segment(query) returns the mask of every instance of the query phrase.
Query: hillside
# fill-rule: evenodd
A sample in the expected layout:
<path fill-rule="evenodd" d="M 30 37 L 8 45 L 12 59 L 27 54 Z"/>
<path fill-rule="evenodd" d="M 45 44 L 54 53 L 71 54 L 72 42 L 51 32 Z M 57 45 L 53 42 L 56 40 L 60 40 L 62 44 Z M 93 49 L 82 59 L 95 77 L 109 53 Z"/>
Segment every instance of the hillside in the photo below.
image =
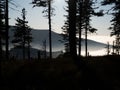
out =
<path fill-rule="evenodd" d="M 46 41 L 47 50 L 49 50 L 49 31 L 47 30 L 34 29 L 33 28 L 31 32 L 32 34 L 33 40 L 31 44 L 32 48 L 41 49 L 43 48 L 43 41 L 47 40 Z M 60 41 L 64 39 L 63 38 L 62 35 L 52 31 L 52 45 L 53 51 L 63 51 L 64 49 L 64 43 L 63 43 Z M 106 47 L 106 44 L 105 44 L 91 40 L 88 39 L 88 50 L 94 50 L 92 51 L 97 50 L 98 50 L 102 49 Z M 9 37 L 10 35 L 10 41 L 13 39 L 13 29 L 16 28 L 12 26 L 11 28 L 10 26 L 10 31 L 9 29 L 10 32 Z M 83 51 L 85 47 L 84 46 L 85 41 L 86 40 L 82 39 L 82 49 Z M 11 48 L 13 45 L 10 43 Z"/>

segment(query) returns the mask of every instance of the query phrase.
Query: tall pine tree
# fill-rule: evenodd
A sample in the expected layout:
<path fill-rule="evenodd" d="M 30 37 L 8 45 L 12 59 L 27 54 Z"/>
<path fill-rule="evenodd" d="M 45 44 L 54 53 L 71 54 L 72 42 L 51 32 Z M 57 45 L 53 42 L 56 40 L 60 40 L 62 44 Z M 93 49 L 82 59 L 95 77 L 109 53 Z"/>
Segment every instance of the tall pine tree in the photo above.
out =
<path fill-rule="evenodd" d="M 83 27 L 83 28 L 85 31 L 85 56 L 89 56 L 87 55 L 88 53 L 87 42 L 87 38 L 88 32 L 89 32 L 93 33 L 97 31 L 97 29 L 93 28 L 90 23 L 92 15 L 93 16 L 99 16 L 97 17 L 103 16 L 103 12 L 102 11 L 96 12 L 95 13 L 95 8 L 97 8 L 92 6 L 96 6 L 95 5 L 97 2 L 93 0 L 83 0 L 82 3 L 83 4 L 79 4 L 83 6 L 81 7 L 83 12 L 81 13 L 83 18 L 82 20 L 83 22 L 82 21 Z"/>
<path fill-rule="evenodd" d="M 5 16 L 4 18 L 5 14 L 5 8 L 3 7 L 5 7 L 4 3 L 5 5 L 5 0 L 0 0 L 0 57 L 2 60 L 3 52 L 2 47 L 5 42 Z"/>
<path fill-rule="evenodd" d="M 69 41 L 70 49 L 70 53 L 73 58 L 76 58 L 77 56 L 76 43 L 76 1 L 78 0 L 69 0 L 68 5 L 69 3 Z"/>
<path fill-rule="evenodd" d="M 46 9 L 42 12 L 45 13 L 49 13 L 47 14 L 49 26 L 49 49 L 50 55 L 50 59 L 52 59 L 52 35 L 51 30 L 52 32 L 51 27 L 51 16 L 55 14 L 53 14 L 54 9 L 52 8 L 51 4 L 53 0 L 34 0 L 32 1 L 33 7 L 48 7 L 48 9 Z"/>
<path fill-rule="evenodd" d="M 30 42 L 32 41 L 32 37 L 30 32 L 31 30 L 29 26 L 27 25 L 28 21 L 24 20 L 26 19 L 26 12 L 24 7 L 22 10 L 22 19 L 18 18 L 15 20 L 17 21 L 15 30 L 14 31 L 14 39 L 12 40 L 12 44 L 13 43 L 15 47 L 22 48 L 23 53 L 22 51 L 23 55 L 23 60 L 25 60 L 25 55 L 26 57 L 25 53 L 25 49 L 27 48 L 28 54 L 28 59 L 30 59 Z"/>
<path fill-rule="evenodd" d="M 5 17 L 4 19 L 5 14 L 5 10 L 4 6 L 5 0 L 0 0 L 0 84 L 2 84 L 1 79 L 2 81 L 1 68 L 1 62 L 3 59 L 4 54 L 3 56 L 3 51 L 2 47 L 4 42 L 2 41 L 5 41 Z"/>
<path fill-rule="evenodd" d="M 103 14 L 100 10 L 100 12 L 95 12 L 94 9 L 93 5 L 96 3 L 91 0 L 85 1 L 87 0 L 76 0 L 76 11 L 77 9 L 76 14 L 76 19 L 77 17 L 76 22 L 76 29 L 75 33 L 78 34 L 75 36 L 79 35 L 79 39 L 75 40 L 78 42 L 79 50 L 78 48 L 79 54 L 80 57 L 81 55 L 81 39 L 82 41 L 81 36 L 83 31 L 85 31 L 85 35 L 86 37 L 85 42 L 86 40 L 85 44 L 86 48 L 86 57 L 87 55 L 87 33 L 88 31 L 92 33 L 96 31 L 97 30 L 90 25 L 90 19 L 91 21 L 90 17 L 94 15 L 97 16 L 103 16 Z M 69 31 L 70 33 L 69 28 L 69 17 L 70 16 L 66 15 L 65 16 L 67 20 L 65 22 L 63 28 L 62 26 L 63 32 L 63 37 L 65 45 L 65 49 L 68 53 L 70 50 L 69 50 L 70 48 L 70 43 L 68 42 L 69 40 Z M 69 9 L 67 6 L 66 11 L 67 12 L 69 13 Z M 68 5 L 69 1 L 67 0 L 66 2 Z"/>
<path fill-rule="evenodd" d="M 67 18 L 66 19 L 63 26 L 61 28 L 63 31 L 63 35 L 62 33 L 63 37 L 62 43 L 64 43 L 65 49 L 65 51 L 67 54 L 70 53 L 70 49 L 69 40 L 69 17 L 70 16 L 66 15 L 63 16 Z M 67 13 L 68 14 L 69 8 L 68 10 L 68 6 L 66 6 L 65 10 Z M 68 0 L 64 1 L 68 4 Z"/>

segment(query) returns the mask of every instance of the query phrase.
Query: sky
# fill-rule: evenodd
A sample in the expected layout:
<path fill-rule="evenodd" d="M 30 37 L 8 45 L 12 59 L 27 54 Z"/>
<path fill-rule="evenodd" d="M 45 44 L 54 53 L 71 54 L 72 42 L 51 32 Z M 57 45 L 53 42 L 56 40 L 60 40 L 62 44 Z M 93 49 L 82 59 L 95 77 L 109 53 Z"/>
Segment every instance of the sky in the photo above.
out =
<path fill-rule="evenodd" d="M 30 27 L 37 29 L 48 29 L 48 20 L 45 16 L 44 18 L 45 13 L 44 15 L 42 12 L 44 8 L 40 7 L 35 7 L 34 9 L 32 4 L 29 4 L 33 1 L 31 0 L 11 0 L 13 1 L 10 1 L 14 3 L 18 6 L 16 7 L 10 3 L 9 6 L 10 6 L 9 10 L 10 10 L 9 14 L 10 18 L 10 24 L 15 25 L 15 18 L 20 17 L 21 17 L 21 12 L 22 8 L 25 8 L 27 12 L 26 19 L 29 23 L 27 24 L 31 26 Z M 64 0 L 54 0 L 53 5 L 53 6 L 55 9 L 54 14 L 56 15 L 52 17 L 52 27 L 53 31 L 57 32 L 61 32 L 61 27 L 63 26 L 65 18 L 63 16 L 64 9 L 63 9 L 65 6 Z M 13 8 L 16 10 L 11 9 Z M 18 10 L 20 11 L 17 11 Z"/>
<path fill-rule="evenodd" d="M 31 0 L 11 0 L 9 1 L 13 3 L 9 3 L 9 19 L 10 17 L 9 21 L 10 25 L 15 25 L 16 21 L 14 20 L 18 17 L 22 18 L 21 17 L 21 12 L 22 8 L 25 8 L 27 12 L 26 19 L 28 21 L 28 25 L 32 28 L 37 29 L 48 29 L 48 20 L 45 16 L 44 18 L 45 13 L 44 15 L 42 12 L 44 8 L 40 7 L 35 7 L 34 9 L 32 4 L 29 4 L 33 1 Z M 111 37 L 110 36 L 110 30 L 108 30 L 109 26 L 111 25 L 110 21 L 112 17 L 113 16 L 107 15 L 103 16 L 105 17 L 92 17 L 91 20 L 92 18 L 91 24 L 93 27 L 98 29 L 98 30 L 95 34 L 91 34 L 87 37 L 93 40 L 103 41 L 107 43 L 108 41 L 112 42 L 113 38 Z M 53 5 L 53 6 L 55 10 L 54 13 L 56 15 L 52 17 L 52 30 L 59 33 L 62 33 L 61 27 L 64 25 L 64 21 L 67 19 L 63 16 L 67 14 L 66 13 L 64 9 L 65 8 L 67 4 L 66 5 L 65 0 L 54 0 Z M 107 9 L 106 10 L 110 8 L 110 6 L 108 6 L 105 8 L 103 9 Z M 15 5 L 11 4 L 14 3 Z"/>

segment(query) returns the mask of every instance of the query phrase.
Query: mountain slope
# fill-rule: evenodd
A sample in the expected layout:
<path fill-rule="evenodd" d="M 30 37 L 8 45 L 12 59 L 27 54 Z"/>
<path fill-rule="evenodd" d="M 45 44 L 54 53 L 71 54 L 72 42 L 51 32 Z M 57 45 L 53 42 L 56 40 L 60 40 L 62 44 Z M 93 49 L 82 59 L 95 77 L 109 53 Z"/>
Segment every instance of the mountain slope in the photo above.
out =
<path fill-rule="evenodd" d="M 49 31 L 47 30 L 34 29 L 33 28 L 31 32 L 32 34 L 33 40 L 31 44 L 32 48 L 41 49 L 43 49 L 43 41 L 47 40 L 46 41 L 46 45 L 48 52 L 49 50 Z M 64 49 L 64 43 L 63 43 L 59 41 L 63 39 L 62 35 L 59 34 L 52 31 L 52 47 L 53 51 L 63 51 Z M 91 40 L 88 39 L 88 50 L 98 50 L 102 49 L 106 47 L 106 44 L 105 44 Z M 9 31 L 10 33 L 9 32 L 10 41 L 11 43 L 11 41 L 13 38 L 13 29 L 15 29 L 15 27 L 13 26 L 11 26 Z M 86 40 L 82 39 L 82 50 L 84 50 L 85 46 L 84 45 L 85 41 Z M 14 46 L 10 43 L 10 46 L 12 47 Z"/>

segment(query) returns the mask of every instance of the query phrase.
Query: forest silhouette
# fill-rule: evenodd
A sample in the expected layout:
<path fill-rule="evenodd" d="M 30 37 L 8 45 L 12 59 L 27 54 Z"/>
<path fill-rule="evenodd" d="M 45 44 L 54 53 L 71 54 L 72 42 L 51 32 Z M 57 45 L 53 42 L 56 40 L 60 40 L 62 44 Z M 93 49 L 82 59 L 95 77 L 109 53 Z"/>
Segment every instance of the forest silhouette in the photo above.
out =
<path fill-rule="evenodd" d="M 19 60 L 13 56 L 10 56 L 9 35 L 9 27 L 10 29 L 9 20 L 9 0 L 0 0 L 0 90 L 52 90 L 50 89 L 57 90 L 65 89 L 76 90 L 120 90 L 120 76 L 119 78 L 120 69 L 119 71 L 120 65 L 119 57 L 120 49 L 120 12 L 120 0 L 101 0 L 101 6 L 114 5 L 111 9 L 106 12 L 103 10 L 99 10 L 97 13 L 95 9 L 100 7 L 92 7 L 98 3 L 98 0 L 66 0 L 67 5 L 65 9 L 68 15 L 65 16 L 66 20 L 63 27 L 61 27 L 63 31 L 63 40 L 60 42 L 64 42 L 65 52 L 56 58 L 52 58 L 52 27 L 51 23 L 52 21 L 51 17 L 54 16 L 54 12 L 56 9 L 52 6 L 55 0 L 31 0 L 32 7 L 40 7 L 45 8 L 42 13 L 44 13 L 48 20 L 49 29 L 49 56 L 46 55 L 46 40 L 43 41 L 44 51 L 38 50 L 38 58 L 31 58 L 31 53 L 30 49 L 32 48 L 31 43 L 34 38 L 32 38 L 31 28 L 28 25 L 29 22 L 26 19 L 26 10 L 24 7 L 21 11 L 21 17 L 17 17 L 15 26 L 14 30 L 14 37 L 12 41 L 14 48 L 18 48 L 22 50 L 22 58 L 23 59 Z M 89 56 L 88 49 L 88 41 L 87 43 L 88 36 L 88 32 L 92 33 L 97 32 L 97 29 L 93 27 L 90 23 L 91 21 L 91 17 L 97 16 L 97 18 L 102 17 L 107 14 L 111 14 L 113 16 L 111 19 L 111 25 L 109 28 L 111 31 L 111 36 L 115 36 L 115 40 L 112 46 L 113 51 L 110 53 L 110 46 L 108 42 L 107 49 L 107 55 L 103 56 Z M 82 36 L 83 31 L 85 35 L 85 56 L 81 56 L 81 48 Z M 41 52 L 44 52 L 44 58 L 41 58 Z M 78 49 L 78 55 L 77 52 L 77 47 Z M 26 57 L 27 54 L 27 59 Z"/>

